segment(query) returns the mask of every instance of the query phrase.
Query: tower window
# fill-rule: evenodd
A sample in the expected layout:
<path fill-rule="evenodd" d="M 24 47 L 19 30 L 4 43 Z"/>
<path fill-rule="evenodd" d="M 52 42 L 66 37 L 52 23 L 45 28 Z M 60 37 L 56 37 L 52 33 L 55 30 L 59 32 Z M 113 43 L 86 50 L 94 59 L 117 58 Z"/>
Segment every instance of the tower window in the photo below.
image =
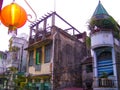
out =
<path fill-rule="evenodd" d="M 98 72 L 98 76 L 101 77 L 103 72 L 107 73 L 108 77 L 109 76 L 113 75 L 113 67 L 112 54 L 111 48 L 107 47 L 109 48 L 105 47 L 107 48 L 101 48 L 95 51 L 98 51 L 96 52 L 97 56 L 97 66 Z"/>
<path fill-rule="evenodd" d="M 112 59 L 112 55 L 110 51 L 105 51 L 99 54 L 101 55 L 98 55 L 98 60 L 101 60 L 106 59 L 107 60 Z"/>

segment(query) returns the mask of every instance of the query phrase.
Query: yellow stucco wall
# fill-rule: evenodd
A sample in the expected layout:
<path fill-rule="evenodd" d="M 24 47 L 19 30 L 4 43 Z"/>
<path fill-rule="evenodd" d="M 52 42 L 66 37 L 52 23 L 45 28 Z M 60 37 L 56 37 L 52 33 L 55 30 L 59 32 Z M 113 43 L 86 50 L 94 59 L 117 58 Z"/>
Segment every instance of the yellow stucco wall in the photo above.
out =
<path fill-rule="evenodd" d="M 29 73 L 33 74 L 34 75 L 47 74 L 51 73 L 50 72 L 50 63 L 44 63 L 46 64 L 41 64 L 41 70 L 39 71 L 35 71 L 35 69 L 32 65 L 32 67 L 29 67 Z"/>
<path fill-rule="evenodd" d="M 34 66 L 30 66 L 28 69 L 29 73 L 35 75 L 39 75 L 42 74 L 40 75 L 45 74 L 50 74 L 51 73 L 50 70 L 51 72 L 50 67 L 50 63 L 44 63 L 45 57 L 44 58 L 45 54 L 45 46 L 40 47 L 42 48 L 42 60 L 40 66 L 41 64 L 41 68 L 40 71 L 35 71 L 35 67 Z M 34 58 L 33 56 L 34 60 L 34 64 L 36 64 L 36 48 L 34 48 Z"/>

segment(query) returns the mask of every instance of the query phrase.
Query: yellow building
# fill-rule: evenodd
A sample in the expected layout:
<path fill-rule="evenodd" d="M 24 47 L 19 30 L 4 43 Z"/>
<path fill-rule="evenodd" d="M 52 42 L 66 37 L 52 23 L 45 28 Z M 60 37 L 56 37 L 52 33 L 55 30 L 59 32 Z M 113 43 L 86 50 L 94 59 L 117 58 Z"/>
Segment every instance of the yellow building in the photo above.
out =
<path fill-rule="evenodd" d="M 29 86 L 34 85 L 34 87 L 38 89 L 39 90 L 57 90 L 62 88 L 71 87 L 82 87 L 81 67 L 81 61 L 86 55 L 86 50 L 85 41 L 86 33 L 81 33 L 75 28 L 67 22 L 55 12 L 52 12 L 52 13 L 48 15 L 39 21 L 33 24 L 31 24 L 30 29 L 30 33 L 29 44 L 27 48 L 26 49 L 28 52 L 28 69 L 27 69 L 29 74 L 28 77 Z M 60 21 L 55 22 L 56 17 L 60 19 L 63 23 L 57 23 Z M 66 24 L 68 28 L 66 29 L 64 29 L 64 25 L 65 24 Z M 63 27 L 63 29 L 58 28 L 58 26 L 59 26 Z M 48 25 L 49 23 L 49 27 Z"/>

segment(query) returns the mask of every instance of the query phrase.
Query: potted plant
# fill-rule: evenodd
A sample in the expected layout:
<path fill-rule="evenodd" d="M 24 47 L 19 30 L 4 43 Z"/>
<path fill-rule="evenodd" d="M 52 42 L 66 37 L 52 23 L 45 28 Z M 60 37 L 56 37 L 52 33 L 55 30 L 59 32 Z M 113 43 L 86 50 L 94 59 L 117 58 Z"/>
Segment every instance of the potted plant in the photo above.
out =
<path fill-rule="evenodd" d="M 100 78 L 108 78 L 108 74 L 105 72 L 103 72 Z"/>

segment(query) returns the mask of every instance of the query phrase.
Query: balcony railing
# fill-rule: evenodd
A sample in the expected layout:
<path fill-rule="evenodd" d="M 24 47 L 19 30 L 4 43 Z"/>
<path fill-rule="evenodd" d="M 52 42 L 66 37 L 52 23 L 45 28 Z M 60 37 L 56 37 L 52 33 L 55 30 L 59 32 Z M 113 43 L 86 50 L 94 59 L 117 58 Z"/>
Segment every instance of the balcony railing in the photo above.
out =
<path fill-rule="evenodd" d="M 95 78 L 94 80 L 94 84 L 93 84 L 95 88 L 116 88 L 117 87 L 117 83 L 115 79 L 111 78 L 113 79 L 105 78 Z"/>
<path fill-rule="evenodd" d="M 115 87 L 114 82 L 115 81 L 111 80 L 102 78 L 98 80 L 99 86 L 100 87 Z"/>
<path fill-rule="evenodd" d="M 36 34 L 31 36 L 29 39 L 29 45 L 30 45 L 38 41 L 39 41 L 48 36 L 51 35 L 51 27 L 49 27 L 44 30 L 37 31 L 37 33 Z"/>

